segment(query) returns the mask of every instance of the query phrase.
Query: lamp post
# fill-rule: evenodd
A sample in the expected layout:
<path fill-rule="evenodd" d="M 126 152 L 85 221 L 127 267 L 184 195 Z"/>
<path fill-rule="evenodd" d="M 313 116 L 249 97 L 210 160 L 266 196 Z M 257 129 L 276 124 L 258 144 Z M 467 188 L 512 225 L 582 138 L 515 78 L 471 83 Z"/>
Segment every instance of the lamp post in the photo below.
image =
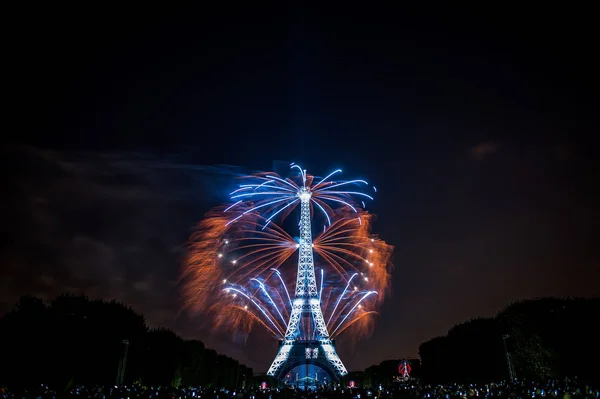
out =
<path fill-rule="evenodd" d="M 117 374 L 116 385 L 119 386 L 123 384 L 125 375 L 126 362 L 127 358 L 128 352 L 129 341 L 125 339 L 122 342 L 124 346 L 124 350 L 123 355 L 119 362 L 119 365 Z"/>
<path fill-rule="evenodd" d="M 510 381 L 513 382 L 516 380 L 516 376 L 512 361 L 512 358 L 510 353 L 508 350 L 507 342 L 506 342 L 509 337 L 510 339 L 510 335 L 506 334 L 504 335 L 503 336 L 503 341 L 505 354 L 507 362 L 508 369 Z"/>

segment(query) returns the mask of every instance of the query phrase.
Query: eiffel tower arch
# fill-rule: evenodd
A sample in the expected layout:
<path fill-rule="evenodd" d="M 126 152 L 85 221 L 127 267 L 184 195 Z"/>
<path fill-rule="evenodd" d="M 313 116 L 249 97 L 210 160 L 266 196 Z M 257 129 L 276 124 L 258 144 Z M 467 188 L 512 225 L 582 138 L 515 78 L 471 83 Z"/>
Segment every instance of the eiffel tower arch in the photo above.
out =
<path fill-rule="evenodd" d="M 329 333 L 322 313 L 321 302 L 316 282 L 313 255 L 310 206 L 311 192 L 303 187 L 298 194 L 301 206 L 300 219 L 300 229 L 298 267 L 296 285 L 291 314 L 288 322 L 284 340 L 280 342 L 278 352 L 266 375 L 280 378 L 285 375 L 288 371 L 301 364 L 316 364 L 329 374 L 332 380 L 337 380 L 348 373 L 337 353 L 334 342 L 329 337 Z"/>
<path fill-rule="evenodd" d="M 286 343 L 286 341 L 280 341 L 280 351 L 282 346 L 287 345 L 292 346 L 286 359 L 272 376 L 279 380 L 283 380 L 287 374 L 298 366 L 311 365 L 317 366 L 325 372 L 329 381 L 338 381 L 342 374 L 338 370 L 327 357 L 320 341 L 312 340 L 298 340 L 291 343 Z M 335 350 L 335 343 L 331 341 L 332 348 Z"/>

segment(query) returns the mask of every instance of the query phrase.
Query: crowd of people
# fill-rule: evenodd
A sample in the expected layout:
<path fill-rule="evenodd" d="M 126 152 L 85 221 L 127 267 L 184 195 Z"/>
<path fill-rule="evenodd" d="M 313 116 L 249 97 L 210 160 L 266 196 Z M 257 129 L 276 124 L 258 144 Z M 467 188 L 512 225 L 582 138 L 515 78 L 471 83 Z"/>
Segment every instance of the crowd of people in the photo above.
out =
<path fill-rule="evenodd" d="M 89 387 L 76 386 L 60 391 L 54 390 L 43 384 L 33 389 L 25 389 L 18 391 L 11 391 L 0 387 L 0 399 L 49 399 L 72 398 L 129 399 L 139 398 L 150 399 L 155 398 L 184 399 L 476 399 L 480 398 L 533 399 L 545 398 L 550 399 L 600 399 L 600 388 L 580 383 L 575 379 L 562 381 L 552 380 L 545 382 L 524 381 L 491 383 L 482 385 L 472 384 L 423 385 L 413 381 L 395 385 L 391 387 L 363 388 L 342 388 L 328 389 L 322 388 L 310 391 L 290 389 L 251 389 L 232 391 L 221 389 L 206 389 L 197 387 L 177 388 L 131 386 Z"/>
<path fill-rule="evenodd" d="M 492 383 L 481 385 L 473 384 L 430 385 L 403 387 L 409 391 L 417 391 L 416 397 L 426 399 L 461 399 L 492 398 L 537 399 L 541 398 L 554 399 L 600 399 L 600 388 L 584 384 L 578 382 L 576 378 L 572 380 L 567 379 L 563 381 L 551 380 L 545 382 L 523 381 Z"/>

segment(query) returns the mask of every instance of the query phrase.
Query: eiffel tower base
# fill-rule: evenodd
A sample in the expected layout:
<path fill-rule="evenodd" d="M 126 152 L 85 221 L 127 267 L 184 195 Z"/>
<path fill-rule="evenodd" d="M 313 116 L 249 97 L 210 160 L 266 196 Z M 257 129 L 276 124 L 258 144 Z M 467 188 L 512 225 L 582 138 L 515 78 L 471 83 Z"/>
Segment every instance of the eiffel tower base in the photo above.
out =
<path fill-rule="evenodd" d="M 340 378 L 348 373 L 336 352 L 334 340 L 281 340 L 277 355 L 267 374 L 279 380 L 283 380 L 287 374 L 297 366 L 306 365 L 314 365 L 320 367 L 327 374 L 328 382 L 339 382 Z"/>

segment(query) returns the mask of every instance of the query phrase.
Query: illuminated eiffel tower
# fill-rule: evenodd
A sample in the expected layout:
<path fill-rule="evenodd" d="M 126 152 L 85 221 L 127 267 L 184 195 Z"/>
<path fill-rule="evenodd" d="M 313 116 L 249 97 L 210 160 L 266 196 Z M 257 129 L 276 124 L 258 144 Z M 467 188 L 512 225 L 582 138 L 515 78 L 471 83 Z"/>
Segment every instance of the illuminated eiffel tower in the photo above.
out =
<path fill-rule="evenodd" d="M 362 223 L 360 217 L 359 206 L 349 198 L 357 196 L 373 199 L 370 195 L 359 191 L 346 191 L 348 185 L 369 185 L 363 180 L 332 181 L 331 177 L 342 172 L 339 168 L 314 184 L 314 178 L 298 165 L 292 163 L 289 169 L 298 169 L 302 180 L 301 184 L 289 178 L 283 178 L 271 173 L 256 174 L 254 184 L 245 184 L 231 193 L 231 199 L 237 201 L 225 210 L 237 209 L 240 213 L 228 222 L 226 226 L 252 213 L 269 212 L 269 216 L 265 218 L 265 227 L 279 215 L 284 218 L 300 203 L 299 239 L 297 246 L 299 254 L 295 294 L 290 300 L 291 308 L 287 324 L 278 328 L 276 334 L 282 337 L 277 354 L 267 374 L 281 380 L 289 371 L 298 366 L 311 364 L 319 367 L 332 378 L 336 380 L 348 373 L 337 353 L 334 342 L 331 338 L 323 315 L 320 291 L 316 283 L 312 235 L 312 219 L 311 210 L 321 211 L 330 226 L 332 225 L 330 214 L 333 210 L 332 206 L 342 206 L 356 213 L 358 222 Z M 372 294 L 377 294 L 376 291 L 367 291 L 355 305 Z M 228 287 L 225 291 L 233 289 Z M 348 317 L 349 312 L 342 321 Z M 365 204 L 361 201 L 364 209 Z"/>
<path fill-rule="evenodd" d="M 310 208 L 311 192 L 303 186 L 298 193 L 301 209 L 299 226 L 300 230 L 298 267 L 295 294 L 292 304 L 292 310 L 284 338 L 280 343 L 278 352 L 266 375 L 280 379 L 288 372 L 299 365 L 312 364 L 319 366 L 333 378 L 338 378 L 347 374 L 347 371 L 336 351 L 334 341 L 330 339 L 326 324 L 322 313 L 321 300 L 317 286 L 314 266 Z M 307 340 L 307 336 L 316 338 Z M 303 334 L 307 330 L 310 334 Z"/>

